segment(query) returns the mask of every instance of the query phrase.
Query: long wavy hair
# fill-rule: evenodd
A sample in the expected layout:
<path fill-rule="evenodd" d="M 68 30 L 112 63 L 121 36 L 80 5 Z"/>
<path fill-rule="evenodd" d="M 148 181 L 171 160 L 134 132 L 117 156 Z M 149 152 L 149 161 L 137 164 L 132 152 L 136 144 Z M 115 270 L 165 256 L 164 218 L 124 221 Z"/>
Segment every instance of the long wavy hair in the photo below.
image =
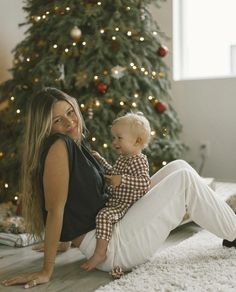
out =
<path fill-rule="evenodd" d="M 76 99 L 55 88 L 47 87 L 36 94 L 32 99 L 29 108 L 28 116 L 26 122 L 26 128 L 24 142 L 21 175 L 22 212 L 25 219 L 27 230 L 32 236 L 42 238 L 44 231 L 44 226 L 42 206 L 42 181 L 40 180 L 39 171 L 42 146 L 46 138 L 51 134 L 52 124 L 52 108 L 55 103 L 59 101 L 66 101 L 73 107 L 78 119 L 79 133 L 83 133 L 85 128 L 83 119 Z"/>

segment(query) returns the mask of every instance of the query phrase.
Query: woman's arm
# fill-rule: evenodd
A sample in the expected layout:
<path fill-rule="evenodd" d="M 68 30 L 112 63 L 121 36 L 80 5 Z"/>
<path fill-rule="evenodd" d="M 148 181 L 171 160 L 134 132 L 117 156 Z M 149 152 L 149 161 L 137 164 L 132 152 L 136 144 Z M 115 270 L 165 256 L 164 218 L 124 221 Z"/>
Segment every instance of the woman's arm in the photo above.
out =
<path fill-rule="evenodd" d="M 37 284 L 42 284 L 48 282 L 53 272 L 55 259 L 57 250 L 57 245 L 59 241 L 62 227 L 64 208 L 67 199 L 69 176 L 68 154 L 65 143 L 61 140 L 57 140 L 51 147 L 46 158 L 44 169 L 43 183 L 44 187 L 45 203 L 45 207 L 48 213 L 45 227 L 44 258 L 43 268 L 39 272 L 20 275 L 18 275 L 2 282 L 3 285 L 25 284 L 25 288 L 29 288 L 33 287 Z"/>
<path fill-rule="evenodd" d="M 52 273 L 57 250 L 57 246 L 59 241 L 62 227 L 63 219 L 64 207 L 66 202 L 68 190 L 69 174 L 68 155 L 66 147 L 64 141 L 58 140 L 52 146 L 50 149 L 45 162 L 44 178 L 43 178 L 45 201 L 45 207 L 47 211 L 47 218 L 45 230 L 44 253 L 44 263 L 43 270 L 47 271 L 50 278 Z"/>

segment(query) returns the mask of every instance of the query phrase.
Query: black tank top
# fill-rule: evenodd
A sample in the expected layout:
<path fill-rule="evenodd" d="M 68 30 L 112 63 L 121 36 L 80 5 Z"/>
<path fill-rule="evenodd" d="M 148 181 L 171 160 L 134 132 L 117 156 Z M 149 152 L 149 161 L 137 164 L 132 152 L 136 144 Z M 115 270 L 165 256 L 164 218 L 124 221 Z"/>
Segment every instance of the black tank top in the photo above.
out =
<path fill-rule="evenodd" d="M 57 133 L 48 137 L 44 144 L 41 159 L 41 171 L 40 178 L 43 191 L 43 172 L 45 160 L 48 152 L 51 146 L 56 140 L 61 139 L 65 142 L 68 151 L 69 167 L 69 180 L 68 197 L 65 205 L 62 230 L 61 234 L 60 241 L 70 241 L 78 236 L 86 233 L 95 228 L 95 218 L 99 210 L 104 207 L 107 197 L 104 190 L 105 188 L 105 183 L 103 175 L 103 168 L 99 163 L 90 153 L 84 142 L 79 146 L 68 136 Z M 44 217 L 44 221 L 46 221 L 47 213 L 44 206 L 45 206 L 44 195 L 42 201 L 42 205 Z"/>

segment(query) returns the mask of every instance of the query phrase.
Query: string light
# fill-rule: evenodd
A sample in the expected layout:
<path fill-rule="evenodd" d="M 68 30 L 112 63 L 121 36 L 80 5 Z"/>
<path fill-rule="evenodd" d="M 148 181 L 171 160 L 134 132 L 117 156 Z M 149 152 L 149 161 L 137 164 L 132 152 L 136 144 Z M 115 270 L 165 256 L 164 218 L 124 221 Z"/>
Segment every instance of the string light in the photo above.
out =
<path fill-rule="evenodd" d="M 134 101 L 132 104 L 133 107 L 137 107 L 137 105 Z"/>
<path fill-rule="evenodd" d="M 94 77 L 94 80 L 98 80 L 98 76 L 96 74 Z"/>
<path fill-rule="evenodd" d="M 132 32 L 130 31 L 128 31 L 127 34 L 128 36 L 132 36 Z"/>
<path fill-rule="evenodd" d="M 153 129 L 151 132 L 151 136 L 154 136 L 156 133 Z"/>
<path fill-rule="evenodd" d="M 85 46 L 86 44 L 85 40 L 83 43 L 82 41 L 82 45 Z"/>
<path fill-rule="evenodd" d="M 6 182 L 4 185 L 5 188 L 8 188 L 9 186 Z"/>
<path fill-rule="evenodd" d="M 67 54 L 69 51 L 69 49 L 67 48 L 64 50 Z"/>
<path fill-rule="evenodd" d="M 144 37 L 140 37 L 140 40 L 141 42 L 144 41 Z"/>
<path fill-rule="evenodd" d="M 86 105 L 82 104 L 80 106 L 82 109 L 86 107 L 84 106 Z"/>
<path fill-rule="evenodd" d="M 162 164 L 164 166 L 168 163 L 165 161 L 163 161 Z"/>
<path fill-rule="evenodd" d="M 17 109 L 16 112 L 18 114 L 21 112 L 20 109 Z"/>
<path fill-rule="evenodd" d="M 96 139 L 95 137 L 91 137 L 93 138 L 91 139 L 93 142 L 97 140 Z"/>
<path fill-rule="evenodd" d="M 102 34 L 104 34 L 105 30 L 103 29 L 101 29 L 100 32 Z"/>
<path fill-rule="evenodd" d="M 124 106 L 125 103 L 122 101 L 120 103 L 121 106 Z"/>
<path fill-rule="evenodd" d="M 14 101 L 15 99 L 14 95 L 13 97 L 12 95 L 10 98 L 11 101 Z"/>
<path fill-rule="evenodd" d="M 112 40 L 116 40 L 116 37 L 114 36 L 112 36 Z"/>
<path fill-rule="evenodd" d="M 57 44 L 54 44 L 53 47 L 54 48 L 56 49 L 58 46 Z"/>
<path fill-rule="evenodd" d="M 103 145 L 104 148 L 107 148 L 108 146 L 105 142 Z"/>
<path fill-rule="evenodd" d="M 116 26 L 115 31 L 119 31 L 119 28 L 117 27 Z"/>
<path fill-rule="evenodd" d="M 98 4 L 96 5 L 101 6 L 102 3 L 100 1 L 96 3 Z"/>

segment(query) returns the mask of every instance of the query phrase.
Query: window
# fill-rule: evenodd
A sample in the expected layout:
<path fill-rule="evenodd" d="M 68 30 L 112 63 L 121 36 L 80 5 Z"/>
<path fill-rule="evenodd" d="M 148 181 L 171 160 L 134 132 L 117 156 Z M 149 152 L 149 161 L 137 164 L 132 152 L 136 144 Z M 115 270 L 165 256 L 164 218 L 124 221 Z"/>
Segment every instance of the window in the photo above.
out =
<path fill-rule="evenodd" d="M 174 80 L 190 79 L 213 78 L 227 77 L 236 76 L 236 19 L 235 15 L 236 7 L 236 0 L 173 0 L 173 51 L 174 73 Z"/>

